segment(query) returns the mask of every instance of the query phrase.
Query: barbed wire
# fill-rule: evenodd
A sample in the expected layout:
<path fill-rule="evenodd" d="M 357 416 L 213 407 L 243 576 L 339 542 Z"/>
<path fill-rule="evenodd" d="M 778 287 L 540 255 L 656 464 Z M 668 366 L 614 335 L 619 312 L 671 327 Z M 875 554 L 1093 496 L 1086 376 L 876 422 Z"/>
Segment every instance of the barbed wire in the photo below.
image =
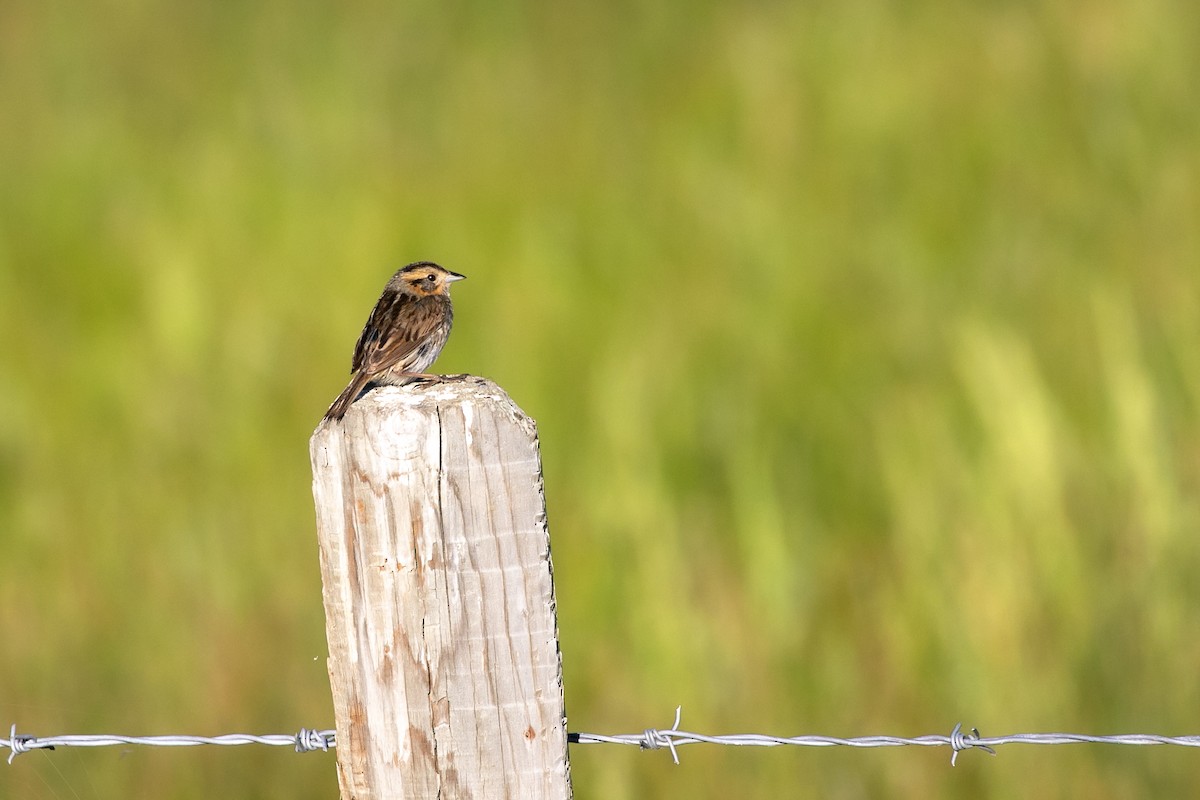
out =
<path fill-rule="evenodd" d="M 614 744 L 636 746 L 645 750 L 668 749 L 675 764 L 680 764 L 677 748 L 683 745 L 703 743 L 720 745 L 769 747 L 786 746 L 873 748 L 907 746 L 950 746 L 952 767 L 961 751 L 977 749 L 995 756 L 995 747 L 1010 744 L 1056 745 L 1085 743 L 1129 745 L 1165 745 L 1200 747 L 1200 736 L 1168 736 L 1153 734 L 1092 735 L 1065 733 L 1020 733 L 984 738 L 975 728 L 965 732 L 961 723 L 956 725 L 948 736 L 937 734 L 912 737 L 866 736 L 845 738 L 816 735 L 785 737 L 749 733 L 743 734 L 708 735 L 679 730 L 682 709 L 678 707 L 672 728 L 666 729 L 649 728 L 639 733 L 609 735 L 585 733 L 568 733 L 568 742 L 574 744 Z M 18 755 L 37 749 L 52 750 L 58 747 L 89 747 L 131 745 L 155 746 L 242 745 L 292 746 L 297 752 L 326 751 L 336 746 L 336 731 L 301 728 L 297 734 L 228 734 L 209 737 L 185 735 L 170 735 L 138 737 L 114 735 L 63 735 L 43 737 L 18 734 L 14 723 L 7 739 L 0 738 L 0 749 L 9 749 L 8 764 Z"/>
<path fill-rule="evenodd" d="M 18 734 L 14 723 L 10 729 L 9 739 L 0 739 L 0 749 L 10 749 L 7 760 L 10 765 L 16 756 L 35 749 L 52 750 L 58 747 L 94 747 L 128 745 L 157 746 L 188 746 L 211 745 L 229 746 L 255 744 L 274 746 L 292 746 L 298 753 L 319 750 L 326 751 L 335 746 L 335 730 L 312 730 L 303 728 L 296 734 L 270 734 L 262 735 L 240 734 L 227 734 L 209 737 L 188 735 L 132 736 L 102 734 L 62 735 L 43 737 Z"/>
<path fill-rule="evenodd" d="M 1168 745 L 1200 747 L 1200 736 L 1167 736 L 1151 734 L 1092 735 L 1064 733 L 1020 733 L 994 737 L 982 737 L 976 728 L 965 732 L 961 723 L 955 725 L 950 735 L 926 735 L 914 737 L 868 736 L 845 738 L 816 735 L 781 737 L 759 734 L 731 734 L 711 736 L 679 730 L 681 708 L 677 708 L 674 725 L 668 730 L 649 729 L 639 734 L 602 735 L 581 733 L 568 735 L 569 742 L 581 744 L 601 743 L 635 745 L 648 750 L 669 749 L 675 764 L 679 763 L 677 747 L 685 744 L 704 743 L 732 746 L 748 746 L 771 747 L 787 745 L 817 747 L 843 746 L 861 748 L 909 746 L 948 746 L 952 748 L 951 765 L 955 765 L 958 753 L 970 749 L 979 749 L 994 756 L 996 747 L 1007 744 L 1057 745 L 1083 743 L 1134 745 Z"/>

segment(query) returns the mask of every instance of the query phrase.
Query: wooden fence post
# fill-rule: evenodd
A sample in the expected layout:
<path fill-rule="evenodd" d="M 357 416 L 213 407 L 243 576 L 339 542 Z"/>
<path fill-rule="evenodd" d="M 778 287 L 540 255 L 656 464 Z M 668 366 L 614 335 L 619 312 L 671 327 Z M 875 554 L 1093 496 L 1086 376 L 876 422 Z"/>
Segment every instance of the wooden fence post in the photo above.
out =
<path fill-rule="evenodd" d="M 446 382 L 374 389 L 357 402 L 340 423 L 322 422 L 310 442 L 337 742 L 337 761 L 342 800 L 398 798 L 553 800 L 571 797 L 560 656 L 540 461 L 534 424 L 495 383 L 476 377 Z"/>

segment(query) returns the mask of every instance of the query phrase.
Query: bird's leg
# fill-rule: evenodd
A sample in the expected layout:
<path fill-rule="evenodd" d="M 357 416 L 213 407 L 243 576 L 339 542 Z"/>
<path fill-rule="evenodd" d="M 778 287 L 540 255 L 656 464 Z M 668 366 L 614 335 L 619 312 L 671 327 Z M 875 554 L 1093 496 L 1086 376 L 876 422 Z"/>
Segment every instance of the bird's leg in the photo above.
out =
<path fill-rule="evenodd" d="M 422 381 L 439 383 L 448 382 L 458 382 L 472 376 L 466 374 L 446 375 L 442 375 L 426 373 L 419 373 L 403 372 L 401 373 L 393 373 L 392 378 L 399 384 L 407 383 L 411 381 Z"/>
<path fill-rule="evenodd" d="M 395 372 L 391 375 L 395 379 L 411 379 L 438 382 L 442 381 L 444 376 L 427 373 Z"/>

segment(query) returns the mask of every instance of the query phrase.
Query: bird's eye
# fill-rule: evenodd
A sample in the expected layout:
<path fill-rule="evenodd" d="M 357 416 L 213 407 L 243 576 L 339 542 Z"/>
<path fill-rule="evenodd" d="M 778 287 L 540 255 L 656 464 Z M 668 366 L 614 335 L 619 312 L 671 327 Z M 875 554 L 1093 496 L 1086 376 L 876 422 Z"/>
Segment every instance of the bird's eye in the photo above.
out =
<path fill-rule="evenodd" d="M 436 275 L 431 274 L 426 277 L 426 281 L 431 285 L 436 284 Z"/>

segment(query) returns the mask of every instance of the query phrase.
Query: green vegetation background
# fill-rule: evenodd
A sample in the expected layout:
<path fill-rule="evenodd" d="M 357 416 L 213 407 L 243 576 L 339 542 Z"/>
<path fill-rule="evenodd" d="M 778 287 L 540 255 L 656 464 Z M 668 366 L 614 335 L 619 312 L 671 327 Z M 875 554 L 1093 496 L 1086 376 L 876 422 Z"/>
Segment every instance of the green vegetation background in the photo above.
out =
<path fill-rule="evenodd" d="M 690 730 L 848 735 L 947 733 L 958 720 L 989 734 L 1029 731 L 1200 733 L 1200 423 L 1200 5 L 1182 2 L 444 3 L 18 3 L 0 4 L 0 725 L 38 734 L 287 732 L 332 724 L 306 445 L 321 412 L 343 385 L 354 340 L 386 277 L 404 261 L 431 257 L 471 277 L 455 289 L 459 323 L 438 368 L 493 377 L 541 424 L 571 729 L 604 733 L 667 726 L 678 703 Z M 1189 795 L 1200 773 L 1197 753 L 1169 748 L 1006 748 L 994 759 L 970 752 L 951 770 L 947 750 L 752 750 L 692 747 L 677 768 L 666 754 L 597 747 L 571 750 L 577 798 L 768 797 L 1114 798 Z M 331 798 L 337 794 L 333 757 L 277 749 L 35 752 L 0 768 L 2 798 Z"/>

